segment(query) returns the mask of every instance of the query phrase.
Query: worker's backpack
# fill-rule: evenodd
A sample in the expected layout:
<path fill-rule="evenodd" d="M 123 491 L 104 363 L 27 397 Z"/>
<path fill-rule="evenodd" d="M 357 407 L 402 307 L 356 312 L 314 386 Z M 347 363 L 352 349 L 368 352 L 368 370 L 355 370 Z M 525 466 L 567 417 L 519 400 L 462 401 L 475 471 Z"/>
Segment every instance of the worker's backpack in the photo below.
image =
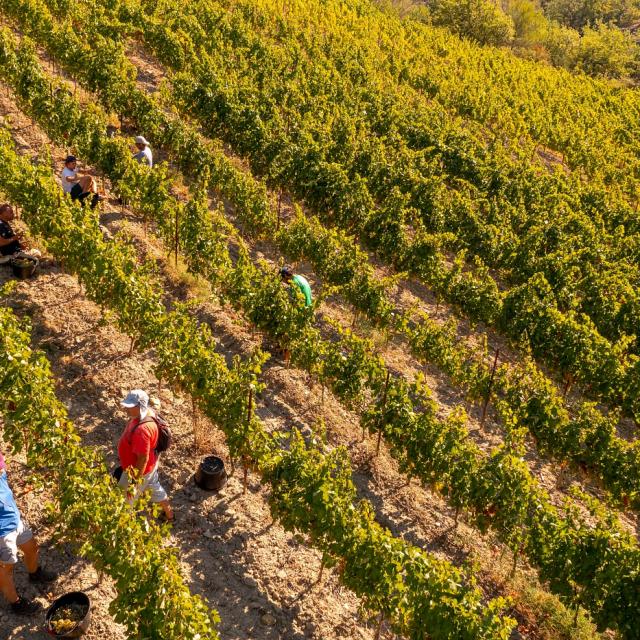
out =
<path fill-rule="evenodd" d="M 154 451 L 158 454 L 163 452 L 170 448 L 172 441 L 172 433 L 168 424 L 161 415 L 156 414 L 156 416 L 148 416 L 139 422 L 131 431 L 130 438 L 132 437 L 134 432 L 140 425 L 151 422 L 155 422 L 158 429 L 158 437 L 157 444 Z"/>

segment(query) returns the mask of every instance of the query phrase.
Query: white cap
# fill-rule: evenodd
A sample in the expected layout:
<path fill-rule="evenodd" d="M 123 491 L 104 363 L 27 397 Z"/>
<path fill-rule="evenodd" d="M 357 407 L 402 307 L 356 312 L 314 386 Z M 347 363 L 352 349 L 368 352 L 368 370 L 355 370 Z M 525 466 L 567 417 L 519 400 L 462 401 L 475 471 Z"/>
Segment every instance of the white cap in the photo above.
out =
<path fill-rule="evenodd" d="M 135 139 L 135 143 L 137 144 L 141 144 L 145 146 L 150 146 L 149 142 L 142 136 L 137 136 Z"/>
<path fill-rule="evenodd" d="M 132 408 L 138 406 L 140 407 L 140 418 L 143 419 L 148 415 L 149 409 L 149 396 L 144 390 L 136 389 L 129 392 L 127 396 L 121 401 L 121 406 L 124 408 Z"/>

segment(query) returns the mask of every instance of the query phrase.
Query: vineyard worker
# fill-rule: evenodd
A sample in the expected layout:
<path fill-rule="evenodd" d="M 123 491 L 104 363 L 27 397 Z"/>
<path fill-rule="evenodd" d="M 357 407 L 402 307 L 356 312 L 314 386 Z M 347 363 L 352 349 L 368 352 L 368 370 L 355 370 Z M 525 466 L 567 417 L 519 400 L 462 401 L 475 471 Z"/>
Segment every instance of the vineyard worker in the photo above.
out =
<path fill-rule="evenodd" d="M 303 294 L 306 308 L 310 308 L 312 305 L 312 292 L 309 283 L 305 277 L 298 274 L 294 274 L 293 269 L 289 266 L 285 266 L 280 270 L 280 274 L 282 281 L 290 286 L 295 286 Z"/>
<path fill-rule="evenodd" d="M 286 265 L 280 269 L 281 280 L 289 289 L 293 297 L 298 290 L 304 297 L 304 305 L 306 310 L 311 311 L 312 303 L 312 295 L 309 283 L 305 277 L 294 273 L 290 266 Z M 289 366 L 291 351 L 283 344 L 283 355 L 286 366 Z"/>
<path fill-rule="evenodd" d="M 77 171 L 77 160 L 75 156 L 70 155 L 65 159 L 64 168 L 62 172 L 62 186 L 65 193 L 68 193 L 73 201 L 77 200 L 83 204 L 88 197 L 93 194 L 91 202 L 91 209 L 95 209 L 98 203 L 103 199 L 97 192 L 97 185 L 95 179 L 89 175 L 79 175 Z"/>
<path fill-rule="evenodd" d="M 153 157 L 151 149 L 148 141 L 142 136 L 137 136 L 135 140 L 135 145 L 138 150 L 138 152 L 132 157 L 140 163 L 148 165 L 151 169 L 153 166 Z"/>
<path fill-rule="evenodd" d="M 18 549 L 22 552 L 27 570 L 29 574 L 29 580 L 33 583 L 51 583 L 57 578 L 57 574 L 44 570 L 39 563 L 39 549 L 32 532 L 23 522 L 12 492 L 8 484 L 4 457 L 0 453 L 0 591 L 8 602 L 13 613 L 21 615 L 35 614 L 41 608 L 38 603 L 19 596 L 16 590 L 13 577 L 14 567 L 18 560 Z"/>
<path fill-rule="evenodd" d="M 130 419 L 120 439 L 118 446 L 118 451 L 122 473 L 118 484 L 123 489 L 127 490 L 131 476 L 142 477 L 139 489 L 140 493 L 147 491 L 151 492 L 151 502 L 160 505 L 163 511 L 163 519 L 168 522 L 173 522 L 175 517 L 166 492 L 160 483 L 158 471 L 159 454 L 155 451 L 158 441 L 159 433 L 157 424 L 154 419 L 140 424 L 146 417 L 155 417 L 155 412 L 149 405 L 149 396 L 144 390 L 133 390 L 122 400 L 121 405 L 126 411 Z M 134 504 L 136 497 L 128 492 L 128 499 L 130 504 Z"/>
<path fill-rule="evenodd" d="M 13 208 L 8 204 L 2 204 L 0 207 L 0 256 L 4 257 L 8 258 L 21 251 L 22 249 L 20 242 L 17 236 L 8 222 L 13 220 L 15 216 Z M 0 262 L 6 262 L 5 261 L 0 257 Z"/>

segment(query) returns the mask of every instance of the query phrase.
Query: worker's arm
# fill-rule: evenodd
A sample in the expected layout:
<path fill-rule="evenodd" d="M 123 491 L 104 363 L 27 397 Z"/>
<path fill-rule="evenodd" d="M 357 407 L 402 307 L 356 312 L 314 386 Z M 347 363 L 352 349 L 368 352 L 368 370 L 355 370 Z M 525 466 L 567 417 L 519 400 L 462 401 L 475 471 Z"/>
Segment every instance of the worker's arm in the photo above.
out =
<path fill-rule="evenodd" d="M 8 245 L 18 240 L 18 238 L 15 234 L 11 237 L 6 239 L 4 238 L 0 238 L 0 247 Z"/>
<path fill-rule="evenodd" d="M 141 477 L 144 475 L 144 471 L 146 467 L 148 462 L 149 456 L 148 451 L 147 453 L 137 454 L 136 457 L 136 462 L 134 468 L 136 471 L 136 477 Z"/>
<path fill-rule="evenodd" d="M 136 454 L 136 461 L 134 465 L 127 470 L 128 481 L 127 499 L 134 499 L 138 491 L 133 487 L 143 475 L 149 457 L 148 453 L 143 453 L 141 454 Z"/>

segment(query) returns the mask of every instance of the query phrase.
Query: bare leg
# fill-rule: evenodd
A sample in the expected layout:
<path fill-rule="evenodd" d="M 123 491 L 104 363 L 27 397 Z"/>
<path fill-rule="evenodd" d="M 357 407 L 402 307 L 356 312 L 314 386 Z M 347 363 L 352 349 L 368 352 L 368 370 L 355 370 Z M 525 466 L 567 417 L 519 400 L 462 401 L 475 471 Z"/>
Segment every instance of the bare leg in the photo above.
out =
<path fill-rule="evenodd" d="M 78 183 L 82 191 L 82 193 L 78 199 L 83 204 L 88 197 L 93 194 L 90 204 L 91 209 L 95 209 L 101 198 L 98 193 L 97 182 L 90 176 L 83 176 L 79 179 Z"/>
<path fill-rule="evenodd" d="M 0 590 L 5 599 L 11 604 L 12 604 L 18 601 L 18 596 L 13 579 L 14 565 L 10 564 L 0 564 Z"/>
<path fill-rule="evenodd" d="M 97 193 L 97 186 L 95 180 L 90 176 L 86 175 L 79 178 L 78 183 L 81 188 L 83 193 Z"/>
<path fill-rule="evenodd" d="M 174 516 L 174 513 L 172 508 L 168 500 L 163 501 L 158 503 L 159 505 L 163 510 L 167 520 L 173 520 Z"/>
<path fill-rule="evenodd" d="M 38 569 L 39 563 L 39 549 L 34 537 L 32 538 L 23 545 L 19 545 L 19 548 L 22 552 L 24 556 L 23 560 L 28 572 L 33 573 Z"/>
<path fill-rule="evenodd" d="M 90 184 L 91 180 L 91 176 L 81 176 L 78 181 L 78 184 L 81 188 L 83 193 L 85 193 L 89 191 Z"/>

